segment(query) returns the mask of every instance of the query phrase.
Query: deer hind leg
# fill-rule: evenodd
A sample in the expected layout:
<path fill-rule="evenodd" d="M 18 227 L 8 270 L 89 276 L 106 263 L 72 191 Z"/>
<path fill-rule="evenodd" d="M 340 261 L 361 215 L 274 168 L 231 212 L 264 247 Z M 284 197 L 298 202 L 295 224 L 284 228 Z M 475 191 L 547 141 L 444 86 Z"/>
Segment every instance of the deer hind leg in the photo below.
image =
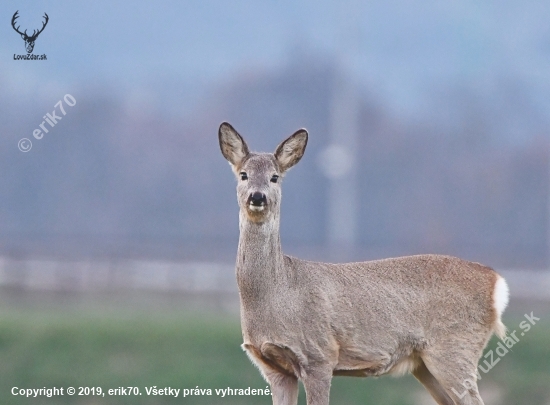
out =
<path fill-rule="evenodd" d="M 485 405 L 479 394 L 477 383 L 477 361 L 479 356 L 467 356 L 463 353 L 458 353 L 450 351 L 436 353 L 423 353 L 421 357 L 428 371 L 438 383 L 440 388 L 443 388 L 448 398 L 452 399 L 453 402 L 438 402 L 439 404 L 470 405 Z M 425 375 L 423 377 L 426 381 L 430 381 L 430 377 Z M 432 391 L 427 387 L 437 401 L 437 399 Z M 444 394 L 440 393 L 440 398 L 445 398 Z M 421 369 L 418 373 L 422 373 Z M 425 386 L 427 385 L 421 380 Z"/>
<path fill-rule="evenodd" d="M 412 373 L 423 385 L 428 391 L 439 405 L 454 405 L 454 401 L 449 396 L 443 387 L 431 373 L 427 368 L 423 361 L 421 360 L 418 366 Z"/>

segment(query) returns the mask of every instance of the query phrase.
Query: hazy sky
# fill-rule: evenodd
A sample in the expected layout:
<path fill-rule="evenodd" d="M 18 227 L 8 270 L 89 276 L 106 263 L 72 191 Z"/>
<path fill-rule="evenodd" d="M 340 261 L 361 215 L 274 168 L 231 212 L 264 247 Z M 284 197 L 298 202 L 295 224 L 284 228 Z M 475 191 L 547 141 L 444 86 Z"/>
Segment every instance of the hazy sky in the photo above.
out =
<path fill-rule="evenodd" d="M 413 2 L 392 0 L 380 2 L 351 0 L 342 2 L 304 0 L 296 2 L 286 1 L 141 1 L 127 2 L 102 0 L 91 2 L 47 1 L 8 1 L 1 2 L 0 9 L 0 70 L 3 90 L 21 94 L 36 94 L 46 89 L 85 83 L 97 83 L 120 87 L 127 97 L 148 97 L 148 88 L 161 89 L 176 84 L 185 88 L 190 93 L 199 92 L 237 72 L 277 68 L 302 49 L 339 57 L 358 81 L 390 105 L 413 112 L 427 109 L 426 100 L 449 83 L 466 84 L 477 87 L 481 93 L 490 94 L 502 79 L 513 78 L 522 81 L 527 88 L 532 88 L 533 97 L 548 106 L 547 95 L 550 88 L 550 3 L 545 1 L 455 1 L 443 2 L 426 0 Z M 47 53 L 48 62 L 13 61 L 13 53 L 25 53 L 23 41 L 10 25 L 11 15 L 19 9 L 21 28 L 40 28 L 43 13 L 47 12 L 50 18 L 48 26 L 36 41 L 35 54 Z"/>

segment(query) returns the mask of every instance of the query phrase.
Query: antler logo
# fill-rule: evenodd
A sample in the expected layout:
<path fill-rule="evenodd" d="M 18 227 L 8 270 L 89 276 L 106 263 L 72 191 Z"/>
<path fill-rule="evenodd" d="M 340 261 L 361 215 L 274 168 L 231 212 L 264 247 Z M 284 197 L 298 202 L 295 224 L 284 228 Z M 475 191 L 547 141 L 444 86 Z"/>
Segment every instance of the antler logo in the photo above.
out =
<path fill-rule="evenodd" d="M 33 34 L 29 36 L 26 29 L 23 33 L 19 30 L 19 26 L 15 27 L 16 20 L 19 16 L 17 10 L 12 17 L 11 24 L 14 30 L 19 33 L 25 42 L 25 46 L 28 54 L 31 54 L 33 50 L 35 42 L 38 36 L 44 29 L 47 24 L 49 19 L 48 15 L 44 12 L 44 18 L 45 20 L 41 29 L 37 30 L 33 30 Z"/>

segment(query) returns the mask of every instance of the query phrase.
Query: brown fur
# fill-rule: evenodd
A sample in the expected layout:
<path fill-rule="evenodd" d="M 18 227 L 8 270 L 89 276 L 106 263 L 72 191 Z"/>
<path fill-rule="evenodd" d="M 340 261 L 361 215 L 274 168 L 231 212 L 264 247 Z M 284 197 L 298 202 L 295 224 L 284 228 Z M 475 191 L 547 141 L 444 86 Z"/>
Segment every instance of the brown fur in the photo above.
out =
<path fill-rule="evenodd" d="M 488 340 L 500 321 L 500 314 L 496 313 L 493 295 L 498 275 L 488 267 L 453 257 L 437 255 L 421 255 L 356 263 L 334 264 L 305 261 L 282 254 L 279 233 L 279 225 L 282 175 L 301 159 L 307 143 L 307 131 L 299 130 L 279 146 L 275 154 L 250 153 L 242 137 L 228 124 L 222 124 L 219 135 L 222 152 L 237 173 L 247 172 L 248 180 L 238 180 L 237 193 L 240 210 L 240 236 L 236 268 L 241 304 L 241 319 L 244 349 L 271 385 L 274 405 L 297 405 L 298 378 L 304 383 L 308 405 L 328 405 L 332 375 L 377 376 L 389 373 L 412 372 L 440 405 L 483 404 L 475 385 L 477 363 Z M 254 192 L 264 193 L 268 202 L 264 209 L 250 207 L 247 197 Z M 463 383 L 467 379 L 474 383 L 466 392 Z M 269 182 L 274 173 L 281 176 L 277 183 Z"/>

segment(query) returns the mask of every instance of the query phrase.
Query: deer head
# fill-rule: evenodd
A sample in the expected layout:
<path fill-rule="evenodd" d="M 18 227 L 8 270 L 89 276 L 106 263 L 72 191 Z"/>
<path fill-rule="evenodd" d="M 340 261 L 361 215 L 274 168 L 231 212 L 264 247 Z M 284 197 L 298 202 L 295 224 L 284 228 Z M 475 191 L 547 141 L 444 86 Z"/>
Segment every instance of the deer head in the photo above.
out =
<path fill-rule="evenodd" d="M 281 192 L 280 181 L 288 169 L 297 164 L 303 155 L 307 144 L 308 134 L 305 129 L 300 129 L 280 144 L 274 153 L 260 153 L 250 152 L 246 143 L 236 130 L 228 123 L 222 123 L 219 130 L 219 141 L 222 154 L 229 162 L 238 178 L 237 193 L 241 214 L 247 219 L 256 223 L 261 223 L 274 219 L 278 219 L 280 208 Z"/>
<path fill-rule="evenodd" d="M 11 23 L 14 30 L 19 33 L 25 42 L 25 46 L 28 54 L 32 53 L 34 46 L 35 41 L 40 33 L 42 32 L 47 24 L 49 19 L 48 15 L 44 12 L 44 18 L 45 20 L 41 29 L 37 30 L 33 30 L 33 34 L 31 36 L 27 35 L 27 29 L 23 32 L 19 31 L 19 26 L 15 27 L 16 20 L 19 16 L 18 15 L 18 10 L 13 16 Z"/>

